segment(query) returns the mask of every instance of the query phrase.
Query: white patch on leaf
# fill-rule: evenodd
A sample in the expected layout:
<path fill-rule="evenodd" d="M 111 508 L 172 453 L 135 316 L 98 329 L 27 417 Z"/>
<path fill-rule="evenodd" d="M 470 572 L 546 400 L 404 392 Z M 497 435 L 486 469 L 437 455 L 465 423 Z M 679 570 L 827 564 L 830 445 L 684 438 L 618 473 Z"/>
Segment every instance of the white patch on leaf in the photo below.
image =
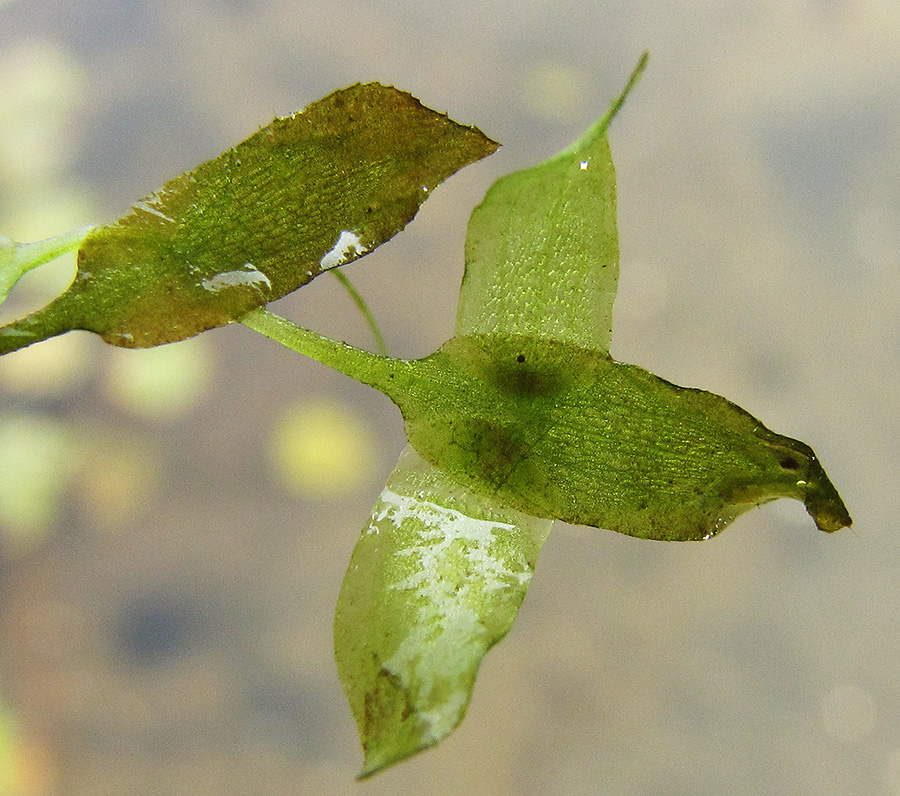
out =
<path fill-rule="evenodd" d="M 508 567 L 506 562 L 490 552 L 496 531 L 515 531 L 516 526 L 512 524 L 473 518 L 458 511 L 418 498 L 399 495 L 386 488 L 380 497 L 381 509 L 373 518 L 373 524 L 386 519 L 399 528 L 408 518 L 420 523 L 422 527 L 418 534 L 423 544 L 403 550 L 400 554 L 406 556 L 417 556 L 419 565 L 417 573 L 401 583 L 395 584 L 394 588 L 427 590 L 441 581 L 447 564 L 446 557 L 452 546 L 458 542 L 456 548 L 472 566 L 472 573 L 480 578 L 481 588 L 490 590 L 508 587 L 510 579 L 526 584 L 531 577 L 531 572 L 515 572 Z M 526 561 L 522 558 L 516 564 L 527 568 Z M 440 596 L 435 593 L 427 596 Z"/>
<path fill-rule="evenodd" d="M 155 216 L 169 223 L 175 223 L 175 219 L 163 213 L 156 205 L 159 200 L 154 194 L 154 196 L 136 203 L 133 207 L 135 210 L 139 210 Z"/>
<path fill-rule="evenodd" d="M 467 705 L 478 664 L 490 645 L 497 641 L 497 614 L 510 613 L 510 624 L 532 576 L 532 567 L 514 542 L 522 531 L 514 524 L 475 518 L 427 500 L 403 495 L 384 489 L 366 533 L 387 533 L 384 523 L 391 523 L 391 534 L 398 542 L 397 558 L 409 564 L 397 568 L 406 575 L 387 585 L 393 591 L 400 591 L 416 615 L 407 635 L 390 658 L 382 663 L 411 690 L 418 715 L 428 726 L 422 740 L 435 741 L 450 732 L 460 719 Z"/>
<path fill-rule="evenodd" d="M 364 254 L 367 250 L 356 233 L 346 230 L 342 230 L 334 247 L 323 256 L 320 261 L 320 269 L 325 270 L 339 266 L 358 256 Z"/>
<path fill-rule="evenodd" d="M 250 263 L 246 263 L 242 270 L 236 270 L 219 273 L 208 279 L 202 281 L 202 287 L 211 292 L 218 292 L 229 287 L 240 286 L 252 286 L 261 292 L 271 290 L 271 283 L 267 276 Z"/>

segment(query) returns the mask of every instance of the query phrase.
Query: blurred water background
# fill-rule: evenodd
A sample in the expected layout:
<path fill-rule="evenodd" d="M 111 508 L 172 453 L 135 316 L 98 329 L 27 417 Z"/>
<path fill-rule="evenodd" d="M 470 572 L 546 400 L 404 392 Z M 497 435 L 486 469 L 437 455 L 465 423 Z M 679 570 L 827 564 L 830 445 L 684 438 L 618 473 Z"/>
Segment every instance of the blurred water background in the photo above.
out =
<path fill-rule="evenodd" d="M 900 5 L 892 0 L 643 0 L 597 3 L 584 0 L 301 0 L 6 0 L 0 3 L 0 233 L 30 241 L 117 216 L 167 179 L 219 153 L 269 121 L 357 80 L 392 83 L 505 144 L 501 152 L 448 180 L 398 238 L 347 270 L 380 319 L 393 355 L 424 356 L 452 334 L 467 216 L 494 178 L 558 151 L 604 111 L 644 49 L 652 51 L 649 69 L 610 133 L 618 172 L 622 268 L 612 353 L 673 381 L 725 394 L 774 429 L 812 444 L 848 504 L 856 526 L 831 537 L 817 532 L 799 504 L 781 500 L 744 516 L 720 537 L 702 544 L 649 543 L 602 531 L 557 525 L 513 633 L 486 659 L 466 722 L 440 747 L 360 785 L 352 781 L 362 758 L 331 656 L 331 619 L 342 575 L 356 538 L 404 441 L 400 418 L 384 397 L 237 326 L 151 352 L 120 351 L 79 332 L 0 360 L 0 794 L 15 796 L 338 794 L 717 796 L 728 794 L 900 795 L 900 494 L 897 473 L 900 416 Z M 301 324 L 360 346 L 372 345 L 364 323 L 335 280 L 324 277 L 275 307 Z M 71 278 L 71 261 L 29 274 L 5 314 L 43 302 Z"/>

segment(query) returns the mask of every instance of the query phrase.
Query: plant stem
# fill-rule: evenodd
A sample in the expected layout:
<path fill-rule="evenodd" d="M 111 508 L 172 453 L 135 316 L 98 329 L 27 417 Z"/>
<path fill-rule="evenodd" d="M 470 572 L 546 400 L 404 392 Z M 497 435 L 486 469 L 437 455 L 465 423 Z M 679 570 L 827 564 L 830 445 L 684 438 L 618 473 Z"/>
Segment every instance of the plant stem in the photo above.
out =
<path fill-rule="evenodd" d="M 26 244 L 17 243 L 4 236 L 0 236 L 0 304 L 4 303 L 9 291 L 23 274 L 70 251 L 78 249 L 93 227 L 87 226 L 44 240 Z M 60 296 L 50 304 L 18 320 L 0 327 L 0 355 L 8 353 L 71 330 L 72 326 L 66 312 L 60 310 Z"/>
<path fill-rule="evenodd" d="M 388 357 L 388 351 L 385 340 L 377 323 L 367 304 L 361 295 L 355 288 L 349 279 L 343 271 L 336 269 L 332 269 L 331 273 L 338 280 L 348 293 L 364 317 L 368 325 L 373 336 L 378 353 L 383 356 Z"/>
<path fill-rule="evenodd" d="M 293 350 L 310 357 L 348 376 L 377 389 L 391 396 L 396 391 L 392 382 L 397 374 L 410 370 L 410 363 L 375 354 L 317 334 L 263 308 L 251 311 L 239 319 L 242 324 Z"/>
<path fill-rule="evenodd" d="M 32 268 L 50 261 L 70 251 L 78 248 L 93 228 L 92 224 L 40 241 L 27 244 L 20 244 L 16 256 L 18 260 L 28 263 L 27 268 Z"/>
<path fill-rule="evenodd" d="M 44 240 L 26 244 L 17 243 L 4 236 L 0 236 L 0 304 L 4 300 L 8 292 L 19 278 L 26 272 L 79 247 L 93 227 L 87 226 Z"/>

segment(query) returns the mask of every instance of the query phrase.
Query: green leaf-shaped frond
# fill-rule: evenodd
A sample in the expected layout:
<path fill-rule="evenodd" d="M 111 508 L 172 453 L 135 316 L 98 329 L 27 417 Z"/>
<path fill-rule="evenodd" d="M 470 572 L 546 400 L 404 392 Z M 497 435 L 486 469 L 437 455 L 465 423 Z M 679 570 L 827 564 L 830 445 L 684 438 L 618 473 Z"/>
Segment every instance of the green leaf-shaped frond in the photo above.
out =
<path fill-rule="evenodd" d="M 600 119 L 574 144 L 538 166 L 510 174 L 497 181 L 471 216 L 466 239 L 465 270 L 458 307 L 457 335 L 519 334 L 553 339 L 608 352 L 612 326 L 612 309 L 618 282 L 619 256 L 616 223 L 616 196 L 615 173 L 607 137 L 607 128 L 646 66 L 646 55 L 641 58 L 625 88 L 606 115 Z"/>
<path fill-rule="evenodd" d="M 77 276 L 67 291 L 47 307 L 0 330 L 0 354 L 76 328 L 97 332 L 109 343 L 127 347 L 145 347 L 176 341 L 231 321 L 302 286 L 319 274 L 365 255 L 400 231 L 412 219 L 433 188 L 460 168 L 493 152 L 497 145 L 475 128 L 463 126 L 424 106 L 407 93 L 372 82 L 337 91 L 294 115 L 276 120 L 224 154 L 171 181 L 115 223 L 94 228 L 80 247 Z"/>
<path fill-rule="evenodd" d="M 508 632 L 524 597 L 540 548 L 552 524 L 500 506 L 458 483 L 444 471 L 432 467 L 407 446 L 377 503 L 354 551 L 339 598 L 335 620 L 335 653 L 340 674 L 356 720 L 365 752 L 364 776 L 436 743 L 452 731 L 465 715 L 479 665 L 486 652 Z"/>

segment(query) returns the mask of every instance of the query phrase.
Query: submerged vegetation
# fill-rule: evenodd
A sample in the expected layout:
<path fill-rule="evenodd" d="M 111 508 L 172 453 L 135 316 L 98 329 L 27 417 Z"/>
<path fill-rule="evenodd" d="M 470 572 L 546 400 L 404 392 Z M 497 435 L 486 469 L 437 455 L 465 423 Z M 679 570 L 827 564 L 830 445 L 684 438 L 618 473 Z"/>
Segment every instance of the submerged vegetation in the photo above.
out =
<path fill-rule="evenodd" d="M 400 408 L 409 440 L 359 539 L 341 589 L 334 626 L 335 656 L 365 750 L 364 776 L 438 742 L 456 727 L 466 711 L 480 661 L 511 627 L 554 519 L 594 526 L 650 540 L 708 540 L 753 506 L 781 497 L 801 500 L 818 528 L 829 533 L 851 524 L 850 515 L 809 445 L 775 433 L 725 398 L 676 385 L 609 356 L 618 272 L 615 174 L 606 131 L 646 64 L 646 55 L 609 111 L 571 146 L 537 166 L 506 176 L 493 185 L 470 219 L 455 336 L 429 357 L 406 361 L 364 351 L 314 333 L 268 311 L 266 304 L 374 250 L 404 228 L 436 186 L 456 170 L 493 152 L 498 145 L 474 127 L 461 126 L 398 89 L 372 84 L 351 86 L 273 123 L 219 157 L 169 182 L 116 222 L 24 246 L 6 240 L 0 248 L 0 289 L 8 290 L 23 272 L 67 250 L 78 249 L 78 271 L 69 289 L 45 307 L 0 329 L 0 353 L 7 353 L 70 330 L 87 329 L 124 348 L 164 345 L 236 321 L 383 392 Z"/>

